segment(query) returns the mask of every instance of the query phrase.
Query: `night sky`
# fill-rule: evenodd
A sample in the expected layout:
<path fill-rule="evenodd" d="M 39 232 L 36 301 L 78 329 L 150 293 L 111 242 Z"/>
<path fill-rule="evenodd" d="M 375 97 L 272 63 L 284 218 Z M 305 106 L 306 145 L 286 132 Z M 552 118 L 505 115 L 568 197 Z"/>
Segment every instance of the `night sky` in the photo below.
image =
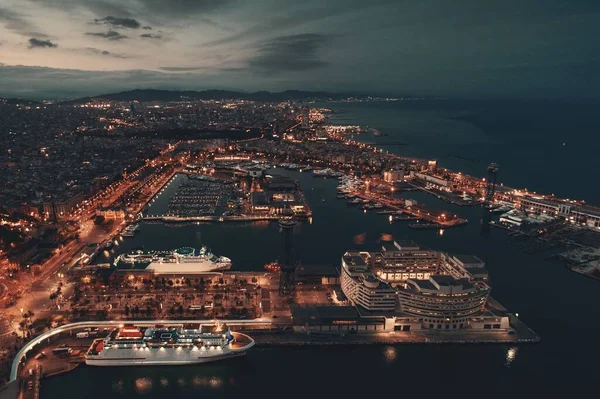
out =
<path fill-rule="evenodd" d="M 600 89 L 600 0 L 166 0 L 0 0 L 0 96 L 16 96 L 28 98 L 80 96 L 135 88 L 267 90 L 276 91 L 290 89 L 344 91 L 378 94 L 486 98 L 504 97 L 527 98 L 599 98 Z"/>

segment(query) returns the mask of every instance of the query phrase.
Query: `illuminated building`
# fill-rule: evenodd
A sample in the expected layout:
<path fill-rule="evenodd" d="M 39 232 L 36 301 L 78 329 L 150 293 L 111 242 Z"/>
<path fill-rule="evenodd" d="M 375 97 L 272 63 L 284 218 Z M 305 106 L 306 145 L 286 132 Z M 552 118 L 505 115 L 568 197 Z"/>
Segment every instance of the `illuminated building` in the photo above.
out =
<path fill-rule="evenodd" d="M 432 275 L 437 274 L 439 270 L 440 258 L 440 253 L 432 250 L 421 249 L 417 244 L 412 241 L 389 241 L 382 243 L 381 251 L 368 253 L 367 258 L 370 267 L 378 278 L 388 283 L 399 283 L 407 280 L 411 278 L 422 279 L 427 279 Z"/>
<path fill-rule="evenodd" d="M 470 281 L 488 281 L 488 273 L 484 262 L 476 256 L 470 255 L 454 255 L 445 253 L 441 253 L 440 271 L 444 274 L 450 275 L 458 279 L 462 278 L 466 278 Z"/>
<path fill-rule="evenodd" d="M 490 291 L 490 287 L 484 283 L 473 283 L 464 278 L 459 279 L 446 275 L 438 275 L 423 279 L 410 279 L 402 286 L 398 287 L 398 296 L 402 313 L 421 318 L 424 328 L 435 329 L 453 330 L 468 327 L 472 317 L 483 314 Z"/>
<path fill-rule="evenodd" d="M 404 170 L 402 169 L 391 169 L 383 172 L 383 178 L 385 182 L 389 183 L 393 183 L 401 181 L 405 180 L 404 179 Z"/>
<path fill-rule="evenodd" d="M 435 160 L 429 160 L 427 166 L 428 171 L 432 173 L 436 173 L 437 171 L 437 161 Z"/>
<path fill-rule="evenodd" d="M 301 126 L 303 129 L 307 129 L 309 128 L 310 116 L 310 111 L 308 107 L 305 106 L 301 108 Z"/>
<path fill-rule="evenodd" d="M 365 260 L 369 253 L 363 252 L 346 252 L 342 258 L 341 283 L 342 290 L 351 303 L 367 310 L 386 311 L 394 311 L 396 307 L 396 293 L 394 289 L 387 284 L 377 279 L 372 273 Z"/>

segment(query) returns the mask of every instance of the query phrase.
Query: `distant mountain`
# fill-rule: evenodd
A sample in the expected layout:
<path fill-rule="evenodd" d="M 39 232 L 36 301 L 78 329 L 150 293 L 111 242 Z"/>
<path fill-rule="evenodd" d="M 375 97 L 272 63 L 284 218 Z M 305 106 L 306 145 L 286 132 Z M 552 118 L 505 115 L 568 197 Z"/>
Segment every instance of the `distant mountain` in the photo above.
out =
<path fill-rule="evenodd" d="M 148 89 L 138 89 L 116 93 L 111 93 L 90 97 L 86 97 L 63 102 L 64 103 L 82 103 L 97 99 L 105 99 L 119 101 L 177 101 L 183 99 L 200 99 L 209 100 L 238 99 L 271 102 L 290 100 L 327 99 L 341 99 L 353 96 L 350 94 L 289 90 L 281 92 L 274 92 L 262 91 L 249 93 L 221 90 L 189 91 L 179 91 Z"/>

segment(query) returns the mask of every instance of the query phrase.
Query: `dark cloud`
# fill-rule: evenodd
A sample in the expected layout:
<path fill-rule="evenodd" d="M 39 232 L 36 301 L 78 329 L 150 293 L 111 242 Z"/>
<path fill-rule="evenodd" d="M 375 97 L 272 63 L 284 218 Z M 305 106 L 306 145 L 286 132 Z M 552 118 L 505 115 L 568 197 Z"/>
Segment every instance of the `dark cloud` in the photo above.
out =
<path fill-rule="evenodd" d="M 130 57 L 120 54 L 110 52 L 107 50 L 103 50 L 95 48 L 89 47 L 88 47 L 84 49 L 85 53 L 96 55 L 108 56 L 116 58 L 130 58 Z"/>
<path fill-rule="evenodd" d="M 206 68 L 202 67 L 195 67 L 192 66 L 188 67 L 159 67 L 160 70 L 170 72 L 188 72 L 201 70 Z"/>
<path fill-rule="evenodd" d="M 143 16 L 151 22 L 154 20 L 163 20 L 175 17 L 177 18 L 196 17 L 208 13 L 212 13 L 221 9 L 234 5 L 240 0 L 28 0 L 42 5 L 70 11 L 76 8 L 83 8 L 88 10 L 99 16 L 106 15 L 117 15 L 123 18 L 140 18 Z"/>
<path fill-rule="evenodd" d="M 59 46 L 49 40 L 42 40 L 35 38 L 30 38 L 29 41 L 29 47 L 30 49 L 35 48 L 55 48 Z"/>
<path fill-rule="evenodd" d="M 231 6 L 237 0 L 171 0 L 167 1 L 163 0 L 138 0 L 145 8 L 147 12 L 151 13 L 167 15 L 176 15 L 183 16 L 193 14 L 211 12 Z"/>
<path fill-rule="evenodd" d="M 254 57 L 248 61 L 248 66 L 253 69 L 260 72 L 275 73 L 289 71 L 302 71 L 322 67 L 328 64 L 318 57 L 318 51 L 321 46 L 329 41 L 331 37 L 327 35 L 312 33 L 284 36 L 269 40 L 260 45 Z"/>
<path fill-rule="evenodd" d="M 46 38 L 49 36 L 37 31 L 37 27 L 25 19 L 23 15 L 17 12 L 4 8 L 0 7 L 0 26 L 4 25 L 5 28 L 12 31 L 17 34 L 24 36 Z"/>
<path fill-rule="evenodd" d="M 126 28 L 137 29 L 142 25 L 138 21 L 132 18 L 125 18 L 110 16 L 99 19 L 94 19 L 95 24 L 103 24 L 108 25 L 115 28 Z"/>
<path fill-rule="evenodd" d="M 295 2 L 286 9 L 287 12 L 279 13 L 274 12 L 265 14 L 267 19 L 259 18 L 260 22 L 255 24 L 232 35 L 210 41 L 204 44 L 206 46 L 215 46 L 242 41 L 266 35 L 273 35 L 274 32 L 283 31 L 324 20 L 355 14 L 365 14 L 369 12 L 369 8 L 379 8 L 391 3 L 397 2 L 400 0 L 374 0 L 370 1 L 358 0 L 343 0 L 323 2 L 322 0 L 317 0 L 311 3 L 309 0 L 302 2 Z"/>
<path fill-rule="evenodd" d="M 147 30 L 152 30 L 152 27 L 150 26 L 143 26 L 142 29 Z"/>
<path fill-rule="evenodd" d="M 110 30 L 106 32 L 86 32 L 85 35 L 91 36 L 95 36 L 104 38 L 108 40 L 114 41 L 121 40 L 127 38 L 127 36 L 123 35 L 118 32 L 113 30 Z"/>
<path fill-rule="evenodd" d="M 163 35 L 159 34 L 155 34 L 148 33 L 144 34 L 141 34 L 140 37 L 150 39 L 154 39 L 158 40 L 163 39 Z"/>

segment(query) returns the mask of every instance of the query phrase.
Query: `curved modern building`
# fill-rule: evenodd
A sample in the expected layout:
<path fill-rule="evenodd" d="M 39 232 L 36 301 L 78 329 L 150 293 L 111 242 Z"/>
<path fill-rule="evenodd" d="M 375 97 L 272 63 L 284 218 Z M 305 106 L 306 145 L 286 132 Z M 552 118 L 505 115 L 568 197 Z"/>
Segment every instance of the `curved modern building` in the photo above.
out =
<path fill-rule="evenodd" d="M 352 304 L 360 306 L 365 309 L 371 311 L 394 311 L 396 308 L 396 291 L 387 284 L 377 279 L 372 273 L 365 260 L 369 253 L 357 252 L 346 252 L 342 258 L 341 283 L 342 291 Z"/>
<path fill-rule="evenodd" d="M 490 287 L 484 283 L 472 283 L 465 278 L 457 279 L 448 275 L 435 275 L 425 279 L 410 279 L 402 286 L 397 287 L 401 311 L 406 314 L 420 317 L 423 322 L 423 327 L 433 329 L 442 329 L 449 330 L 467 327 L 472 317 L 482 314 L 490 292 Z"/>

